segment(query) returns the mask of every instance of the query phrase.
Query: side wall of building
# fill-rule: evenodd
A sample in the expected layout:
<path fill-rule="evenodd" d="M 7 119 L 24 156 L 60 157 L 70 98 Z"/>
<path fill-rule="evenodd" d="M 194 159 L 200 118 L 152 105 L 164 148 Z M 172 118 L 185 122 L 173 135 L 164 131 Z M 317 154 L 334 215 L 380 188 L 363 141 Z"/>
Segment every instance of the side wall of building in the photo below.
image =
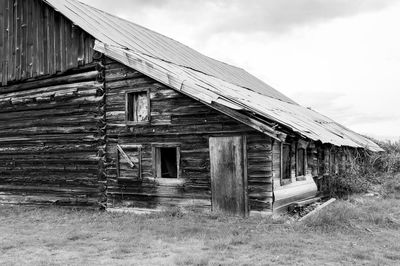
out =
<path fill-rule="evenodd" d="M 301 198 L 301 193 L 308 195 L 312 189 L 317 189 L 318 195 L 323 196 L 330 195 L 335 192 L 335 188 L 336 180 L 338 175 L 346 175 L 349 173 L 352 161 L 356 152 L 356 149 L 345 147 L 336 147 L 329 144 L 322 145 L 321 143 L 296 139 L 292 138 L 282 143 L 276 141 L 273 146 L 273 158 L 274 188 L 275 194 L 282 194 L 284 197 L 276 202 L 277 206 L 285 205 L 296 200 L 296 196 Z M 289 177 L 284 177 L 281 170 L 284 165 L 281 145 L 289 145 L 291 148 L 291 154 L 289 163 Z M 298 173 L 298 168 L 300 163 L 298 159 L 298 149 L 305 149 L 305 153 L 304 168 L 305 166 L 304 176 Z M 315 179 L 311 184 L 314 188 L 305 186 L 308 177 L 309 180 Z M 314 182 L 318 185 L 315 187 Z"/>
<path fill-rule="evenodd" d="M 0 5 L 0 84 L 4 86 L 11 82 L 16 82 L 45 75 L 51 75 L 84 65 L 92 62 L 92 49 L 94 42 L 93 38 L 52 8 L 51 8 L 41 0 L 1 0 Z"/>
<path fill-rule="evenodd" d="M 183 206 L 202 209 L 210 209 L 211 202 L 209 145 L 208 140 L 210 136 L 219 136 L 242 135 L 247 136 L 248 186 L 249 204 L 251 210 L 265 211 L 270 209 L 272 204 L 272 142 L 270 138 L 214 110 L 209 107 L 165 86 L 154 80 L 111 60 L 107 59 L 105 63 L 106 90 L 107 144 L 107 169 L 108 207 L 119 207 L 158 208 L 176 206 Z M 154 177 L 154 159 L 152 151 L 152 146 L 167 143 L 180 146 L 180 160 L 181 178 L 177 180 L 166 180 Z M 148 89 L 150 93 L 150 123 L 145 125 L 127 125 L 125 118 L 126 92 L 133 89 Z M 132 145 L 141 145 L 141 167 L 142 179 L 129 181 L 118 179 L 118 150 L 117 143 L 121 147 Z"/>
<path fill-rule="evenodd" d="M 0 87 L 0 203 L 31 204 L 53 204 L 83 206 L 98 206 L 100 186 L 98 179 L 104 141 L 103 131 L 104 125 L 104 106 L 103 83 L 95 81 L 99 73 L 95 68 L 95 64 L 91 64 L 68 73 L 34 81 L 20 83 L 12 86 Z"/>
<path fill-rule="evenodd" d="M 101 196 L 101 174 L 104 139 L 104 84 L 93 60 L 93 51 L 94 39 L 59 13 L 40 0 L 1 0 L 0 5 L 0 184 L 0 203 L 31 204 L 55 204 L 81 206 L 96 206 L 102 201 Z"/>

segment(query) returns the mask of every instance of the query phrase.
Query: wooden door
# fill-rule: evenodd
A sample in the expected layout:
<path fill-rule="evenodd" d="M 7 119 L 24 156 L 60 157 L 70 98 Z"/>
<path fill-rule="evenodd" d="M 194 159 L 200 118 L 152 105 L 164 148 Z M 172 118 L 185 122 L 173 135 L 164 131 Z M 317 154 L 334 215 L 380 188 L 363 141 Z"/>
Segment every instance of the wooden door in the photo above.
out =
<path fill-rule="evenodd" d="M 211 186 L 212 194 L 212 207 L 213 211 L 219 211 L 237 215 L 242 215 L 246 216 L 248 212 L 247 201 L 247 163 L 246 156 L 247 152 L 246 147 L 246 139 L 242 136 L 231 136 L 227 137 L 210 137 L 209 141 L 210 155 Z"/>

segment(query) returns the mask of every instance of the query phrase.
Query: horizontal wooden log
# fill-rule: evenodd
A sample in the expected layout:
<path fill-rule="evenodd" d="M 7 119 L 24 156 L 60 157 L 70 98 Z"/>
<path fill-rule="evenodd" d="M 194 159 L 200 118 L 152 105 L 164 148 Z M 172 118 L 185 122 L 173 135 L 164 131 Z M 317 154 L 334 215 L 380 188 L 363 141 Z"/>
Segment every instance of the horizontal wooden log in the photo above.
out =
<path fill-rule="evenodd" d="M 88 81 L 95 81 L 97 76 L 99 72 L 94 70 L 94 65 L 91 65 L 86 68 L 81 70 L 85 72 L 70 75 L 66 74 L 49 78 L 40 78 L 36 80 L 29 81 L 1 88 L 1 93 L 7 93 L 21 91 L 25 90 L 51 86 L 55 86 L 61 84 L 67 84 Z M 84 70 L 93 70 L 88 72 Z"/>
<path fill-rule="evenodd" d="M 52 77 L 18 84 L 7 87 L 0 91 L 0 195 L 0 201 L 15 203 L 19 201 L 24 204 L 47 204 L 54 198 L 54 203 L 65 205 L 96 205 L 104 191 L 104 184 L 100 184 L 101 162 L 105 152 L 101 152 L 105 138 L 102 134 L 102 129 L 105 125 L 104 108 L 103 84 L 94 81 L 98 71 L 93 71 L 93 66 L 87 68 L 88 72 L 82 73 Z"/>
<path fill-rule="evenodd" d="M 106 68 L 110 76 L 106 85 L 107 89 L 107 131 L 109 143 L 107 149 L 109 156 L 107 167 L 107 172 L 109 191 L 113 191 L 108 202 L 123 198 L 124 202 L 135 202 L 132 204 L 158 206 L 162 200 L 172 202 L 177 198 L 201 191 L 210 196 L 210 180 L 208 136 L 213 135 L 246 135 L 248 143 L 248 163 L 249 183 L 252 194 L 250 198 L 259 197 L 259 201 L 250 200 L 251 206 L 270 208 L 272 199 L 272 166 L 271 162 L 272 154 L 272 143 L 270 138 L 203 104 L 193 100 L 152 80 L 122 66 L 110 60 Z M 131 189 L 129 185 L 119 185 L 116 175 L 116 160 L 112 160 L 113 156 L 112 143 L 125 144 L 142 144 L 142 169 L 144 178 L 153 178 L 151 144 L 155 142 L 164 143 L 171 142 L 180 143 L 181 153 L 182 178 L 185 180 L 184 189 L 179 192 L 181 196 L 173 197 L 174 190 L 170 191 L 165 195 L 153 187 L 150 194 L 146 187 L 148 183 L 136 183 L 137 189 L 145 189 L 146 193 L 134 193 L 127 198 L 126 191 Z M 150 125 L 130 127 L 125 125 L 125 97 L 124 92 L 133 88 L 150 89 L 151 107 L 151 120 Z M 265 197 L 271 197 L 271 200 L 266 200 Z"/>

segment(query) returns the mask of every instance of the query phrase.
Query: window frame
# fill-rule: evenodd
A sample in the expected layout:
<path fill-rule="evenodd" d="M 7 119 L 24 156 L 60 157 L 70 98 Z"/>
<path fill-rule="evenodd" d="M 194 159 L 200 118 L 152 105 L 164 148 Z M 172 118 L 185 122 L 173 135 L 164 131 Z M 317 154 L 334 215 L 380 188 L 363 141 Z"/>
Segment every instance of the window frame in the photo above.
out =
<path fill-rule="evenodd" d="M 150 93 L 150 89 L 148 88 L 142 88 L 138 89 L 130 89 L 125 92 L 125 123 L 128 125 L 142 125 L 149 124 L 151 121 L 151 108 Z M 139 121 L 129 120 L 129 98 L 130 94 L 140 93 L 144 91 L 147 95 L 147 107 L 148 105 L 147 112 L 147 120 L 143 121 Z"/>
<path fill-rule="evenodd" d="M 117 147 L 116 166 L 117 176 L 117 180 L 122 181 L 122 180 L 127 181 L 141 181 L 142 179 L 142 154 L 143 146 L 139 144 L 127 144 L 123 145 L 117 144 L 116 147 Z M 123 151 L 123 149 L 137 149 L 138 155 L 138 177 L 134 179 L 135 178 L 129 178 L 121 177 L 120 172 L 120 152 L 121 154 L 120 147 Z"/>
<path fill-rule="evenodd" d="M 307 162 L 306 164 L 307 149 L 303 147 L 298 147 L 296 150 L 296 177 L 299 177 L 306 176 L 306 172 Z M 303 159 L 301 163 L 299 160 L 300 156 L 299 155 L 300 150 L 304 151 L 303 152 Z M 300 173 L 300 163 L 302 164 L 303 168 L 303 173 Z"/>
<path fill-rule="evenodd" d="M 281 142 L 281 168 L 280 181 L 280 185 L 283 186 L 292 183 L 292 175 L 291 177 L 292 169 L 292 158 L 293 154 L 292 149 L 292 145 L 291 143 L 287 143 Z M 289 176 L 288 178 L 284 178 L 284 168 L 285 170 L 283 155 L 284 146 L 288 146 L 289 148 L 289 160 L 287 160 L 287 162 L 289 165 Z"/>
<path fill-rule="evenodd" d="M 335 150 L 333 156 L 333 174 L 335 175 L 339 174 L 339 164 L 340 162 L 339 157 L 339 153 L 338 155 L 339 151 L 337 150 Z"/>
<path fill-rule="evenodd" d="M 181 170 L 181 144 L 179 143 L 153 143 L 152 145 L 151 143 L 152 149 L 152 165 L 153 175 L 155 179 L 170 180 L 177 180 L 181 179 L 182 175 Z M 161 152 L 157 152 L 162 148 L 176 148 L 176 157 L 177 177 L 175 178 L 164 178 L 161 176 L 159 176 L 160 169 L 161 167 L 160 156 Z"/>
<path fill-rule="evenodd" d="M 309 144 L 302 140 L 293 140 L 285 142 L 281 142 L 280 147 L 281 150 L 280 155 L 280 186 L 284 186 L 293 183 L 297 181 L 302 181 L 306 180 L 307 176 L 308 166 L 308 146 Z M 284 147 L 288 147 L 287 148 L 289 152 L 289 158 L 284 166 Z M 301 162 L 299 162 L 300 158 L 300 151 L 303 151 L 303 157 Z M 303 168 L 302 174 L 300 171 L 300 163 L 302 164 Z M 283 169 L 287 169 L 287 167 L 290 167 L 289 173 Z M 286 178 L 284 178 L 284 173 L 288 174 L 289 176 L 286 175 Z"/>

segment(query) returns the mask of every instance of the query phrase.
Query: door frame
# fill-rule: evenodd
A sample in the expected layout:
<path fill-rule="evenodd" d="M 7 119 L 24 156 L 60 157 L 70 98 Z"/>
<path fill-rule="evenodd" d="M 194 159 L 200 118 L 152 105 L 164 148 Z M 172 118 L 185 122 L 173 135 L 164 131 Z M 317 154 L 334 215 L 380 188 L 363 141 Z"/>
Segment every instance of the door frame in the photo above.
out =
<path fill-rule="evenodd" d="M 211 135 L 208 142 L 210 148 L 210 139 L 213 138 L 220 138 L 239 137 L 241 138 L 241 142 L 242 150 L 241 152 L 242 156 L 241 165 L 243 176 L 242 175 L 243 189 L 243 201 L 244 209 L 239 213 L 245 217 L 249 216 L 250 206 L 249 208 L 248 189 L 248 171 L 247 148 L 247 139 L 246 135 L 230 135 L 226 136 L 216 135 Z M 211 163 L 210 164 L 210 170 L 211 192 L 211 207 L 212 211 L 214 211 L 213 200 L 214 202 L 213 196 L 215 192 L 213 185 L 213 178 L 212 174 Z M 212 160 L 211 155 L 211 148 L 210 151 L 210 160 Z"/>

